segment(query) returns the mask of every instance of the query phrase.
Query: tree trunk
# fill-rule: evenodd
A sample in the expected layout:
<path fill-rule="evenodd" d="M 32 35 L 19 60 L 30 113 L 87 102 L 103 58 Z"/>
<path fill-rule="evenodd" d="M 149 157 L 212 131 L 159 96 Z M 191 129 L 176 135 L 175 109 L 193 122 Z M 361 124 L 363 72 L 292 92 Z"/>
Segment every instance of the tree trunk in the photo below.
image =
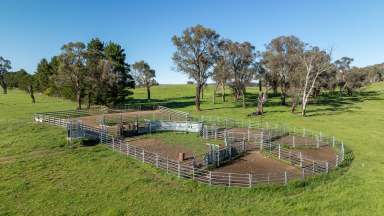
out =
<path fill-rule="evenodd" d="M 223 82 L 222 87 L 222 101 L 224 104 L 225 100 L 225 85 Z"/>
<path fill-rule="evenodd" d="M 3 89 L 3 94 L 7 94 L 7 85 L 4 81 L 3 83 L 2 81 L 1 86 Z"/>
<path fill-rule="evenodd" d="M 281 105 L 285 106 L 286 104 L 286 95 L 283 91 L 281 94 Z"/>
<path fill-rule="evenodd" d="M 292 100 L 291 113 L 294 113 L 295 112 L 297 103 L 296 102 L 296 97 L 293 97 Z"/>
<path fill-rule="evenodd" d="M 262 82 L 260 78 L 258 84 L 259 88 L 259 92 L 263 91 L 262 90 Z"/>
<path fill-rule="evenodd" d="M 275 97 L 278 93 L 278 85 L 276 83 L 272 83 L 273 94 Z"/>
<path fill-rule="evenodd" d="M 201 95 L 201 99 L 204 99 L 204 85 L 201 85 L 200 90 Z"/>
<path fill-rule="evenodd" d="M 150 100 L 151 99 L 150 86 L 145 87 L 147 88 L 147 100 Z"/>
<path fill-rule="evenodd" d="M 305 96 L 303 96 L 302 105 L 302 116 L 305 116 L 306 114 L 306 112 L 307 100 Z"/>
<path fill-rule="evenodd" d="M 31 86 L 27 87 L 29 88 L 29 93 L 32 100 L 32 102 L 34 105 L 36 101 L 34 95 L 33 87 Z"/>
<path fill-rule="evenodd" d="M 77 109 L 80 110 L 81 108 L 81 92 L 82 91 L 78 90 L 76 95 L 77 103 Z"/>
<path fill-rule="evenodd" d="M 201 91 L 202 89 L 200 84 L 196 84 L 195 100 L 195 108 L 197 112 L 201 111 L 200 106 L 200 99 Z"/>
<path fill-rule="evenodd" d="M 91 101 L 92 93 L 90 92 L 89 91 L 87 96 L 88 98 L 87 103 L 88 101 L 87 105 L 87 109 L 90 109 L 91 105 Z"/>
<path fill-rule="evenodd" d="M 245 94 L 244 89 L 242 92 L 241 90 L 242 100 L 242 104 L 243 108 L 246 108 L 245 98 Z"/>

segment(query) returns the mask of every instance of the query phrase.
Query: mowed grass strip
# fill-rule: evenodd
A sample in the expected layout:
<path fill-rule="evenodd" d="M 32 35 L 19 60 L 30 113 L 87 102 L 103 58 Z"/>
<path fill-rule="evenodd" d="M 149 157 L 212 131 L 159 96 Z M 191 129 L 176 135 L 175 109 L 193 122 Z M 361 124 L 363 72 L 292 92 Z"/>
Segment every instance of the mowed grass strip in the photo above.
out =
<path fill-rule="evenodd" d="M 13 158 L 8 162 L 0 164 L 0 215 L 165 215 L 359 215 L 381 215 L 384 211 L 384 143 L 383 139 L 384 129 L 384 83 L 369 86 L 354 96 L 340 99 L 336 97 L 324 98 L 309 106 L 309 117 L 303 118 L 297 114 L 291 114 L 288 107 L 277 106 L 278 98 L 270 98 L 263 121 L 284 122 L 297 127 L 304 127 L 340 138 L 354 151 L 355 159 L 349 168 L 342 172 L 335 172 L 305 184 L 292 184 L 287 187 L 265 187 L 248 189 L 211 187 L 190 181 L 177 179 L 140 162 L 111 151 L 102 145 L 70 148 L 66 147 L 65 132 L 62 128 L 32 124 L 31 115 L 35 112 L 53 111 L 76 108 L 72 102 L 42 95 L 37 95 L 37 104 L 31 104 L 28 95 L 18 90 L 11 90 L 8 95 L 0 95 L 0 159 Z M 193 98 L 194 89 L 192 85 L 161 85 L 152 89 L 153 101 L 167 103 L 172 107 L 198 115 L 223 116 L 238 119 L 248 120 L 247 114 L 256 110 L 254 105 L 257 95 L 257 88 L 249 88 L 247 96 L 249 100 L 249 108 L 243 109 L 230 98 L 223 104 L 218 96 L 216 105 L 212 105 L 212 86 L 208 87 L 205 93 L 201 113 L 194 113 Z M 133 96 L 128 102 L 145 102 L 145 89 L 136 89 Z"/>

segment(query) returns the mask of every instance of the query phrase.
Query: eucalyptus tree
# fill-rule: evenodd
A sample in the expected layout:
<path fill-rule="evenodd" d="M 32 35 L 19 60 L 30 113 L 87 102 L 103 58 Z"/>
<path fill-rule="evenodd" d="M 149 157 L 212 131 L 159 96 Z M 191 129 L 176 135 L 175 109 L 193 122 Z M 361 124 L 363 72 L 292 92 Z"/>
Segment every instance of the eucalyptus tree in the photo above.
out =
<path fill-rule="evenodd" d="M 318 81 L 320 75 L 326 72 L 331 70 L 335 66 L 331 62 L 331 53 L 325 50 L 321 50 L 320 48 L 316 47 L 310 47 L 304 51 L 300 57 L 304 70 L 304 78 L 302 83 L 302 87 L 301 94 L 302 98 L 301 102 L 302 106 L 302 116 L 305 116 L 308 103 L 309 99 L 312 94 L 316 84 Z"/>
<path fill-rule="evenodd" d="M 0 86 L 2 87 L 4 95 L 5 94 L 7 94 L 7 84 L 6 75 L 11 68 L 11 61 L 6 59 L 1 56 L 0 57 Z"/>
<path fill-rule="evenodd" d="M 60 63 L 57 76 L 56 77 L 57 84 L 62 87 L 65 86 L 69 86 L 71 90 L 72 90 L 76 97 L 77 105 L 77 109 L 81 109 L 82 100 L 83 96 L 83 92 L 86 86 L 86 78 L 87 74 L 86 65 L 86 55 L 85 44 L 81 42 L 71 42 L 66 44 L 62 47 L 62 51 L 60 55 Z"/>
<path fill-rule="evenodd" d="M 357 89 L 360 88 L 370 81 L 366 78 L 368 78 L 368 73 L 361 70 L 361 69 L 354 67 L 345 75 L 345 90 L 349 96 L 352 96 L 353 92 Z"/>
<path fill-rule="evenodd" d="M 149 64 L 142 60 L 137 62 L 132 65 L 132 75 L 138 86 L 142 86 L 146 88 L 147 94 L 147 99 L 150 100 L 151 98 L 150 87 L 157 83 L 156 82 L 155 77 L 156 77 L 155 72 L 149 65 Z"/>
<path fill-rule="evenodd" d="M 217 87 L 221 86 L 221 94 L 222 102 L 225 102 L 225 88 L 227 83 L 230 79 L 231 78 L 231 74 L 229 68 L 227 64 L 222 56 L 219 56 L 216 61 L 215 64 L 213 71 L 213 77 L 212 77 L 216 84 L 215 88 L 214 89 L 214 104 L 215 102 L 215 98 Z"/>
<path fill-rule="evenodd" d="M 36 103 L 36 100 L 34 95 L 34 91 L 36 87 L 36 83 L 35 78 L 33 75 L 29 74 L 24 70 L 23 69 L 19 71 L 20 74 L 18 82 L 18 88 L 25 91 L 30 96 L 32 103 Z"/>
<path fill-rule="evenodd" d="M 106 72 L 109 67 L 105 67 L 107 63 L 103 61 L 105 59 L 104 50 L 104 43 L 98 38 L 92 38 L 87 45 L 86 54 L 87 84 L 86 92 L 88 104 L 88 109 L 91 104 L 102 104 L 102 96 L 106 89 L 103 83 L 103 72 Z"/>
<path fill-rule="evenodd" d="M 263 62 L 269 74 L 268 77 L 276 94 L 277 88 L 277 84 L 280 88 L 281 92 L 281 104 L 286 106 L 286 99 L 289 88 L 290 80 L 294 78 L 293 74 L 296 70 L 297 67 L 299 67 L 300 63 L 297 56 L 302 53 L 305 45 L 300 39 L 295 36 L 281 36 L 273 39 L 266 47 L 266 51 L 262 53 L 263 58 Z"/>
<path fill-rule="evenodd" d="M 259 81 L 258 82 L 259 92 L 263 92 L 262 91 L 263 82 L 266 82 L 266 70 L 264 65 L 263 64 L 262 60 L 259 60 L 254 62 L 255 74 L 255 79 Z"/>
<path fill-rule="evenodd" d="M 197 25 L 186 29 L 183 31 L 182 35 L 178 36 L 173 36 L 172 41 L 176 49 L 176 50 L 172 57 L 173 61 L 176 66 L 176 70 L 185 73 L 189 78 L 194 80 L 196 85 L 195 96 L 195 103 L 196 111 L 201 111 L 200 106 L 201 100 L 200 100 L 202 88 L 206 84 L 207 80 L 212 74 L 211 69 L 214 63 L 215 56 L 214 55 L 215 49 L 219 39 L 219 35 L 213 30 L 205 27 L 201 25 Z"/>
<path fill-rule="evenodd" d="M 346 85 L 346 77 L 348 73 L 351 69 L 351 64 L 354 60 L 353 58 L 347 57 L 342 57 L 342 58 L 335 61 L 335 64 L 338 72 L 337 76 L 340 95 L 342 95 L 342 93 L 345 89 Z"/>
<path fill-rule="evenodd" d="M 256 56 L 254 52 L 254 46 L 248 42 L 238 43 L 240 42 L 234 42 L 230 40 L 222 40 L 218 46 L 219 50 L 219 54 L 223 59 L 225 63 L 230 74 L 230 86 L 232 89 L 236 100 L 239 100 L 242 96 L 242 104 L 245 109 L 245 99 L 246 87 L 253 79 L 256 72 L 255 68 L 251 66 Z"/>

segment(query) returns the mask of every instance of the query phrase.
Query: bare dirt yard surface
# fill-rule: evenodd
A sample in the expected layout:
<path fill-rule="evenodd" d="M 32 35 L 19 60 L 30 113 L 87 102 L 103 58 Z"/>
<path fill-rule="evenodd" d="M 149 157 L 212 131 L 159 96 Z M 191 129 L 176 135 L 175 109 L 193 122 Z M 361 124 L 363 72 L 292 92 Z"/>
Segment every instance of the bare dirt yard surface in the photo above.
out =
<path fill-rule="evenodd" d="M 126 139 L 127 143 L 144 149 L 150 152 L 157 153 L 163 157 L 167 157 L 172 160 L 178 160 L 178 157 L 179 153 L 185 153 L 185 158 L 187 159 L 192 158 L 193 154 L 193 151 L 186 147 L 182 145 L 174 144 L 168 144 L 163 142 L 162 140 L 153 138 L 129 138 L 131 139 Z"/>
<path fill-rule="evenodd" d="M 248 133 L 248 128 L 229 128 L 231 129 L 227 129 L 227 131 L 238 133 Z M 254 133 L 258 134 L 262 132 L 264 130 L 260 129 L 249 129 L 250 133 Z"/>
<path fill-rule="evenodd" d="M 317 144 L 317 140 L 313 138 L 308 137 L 296 136 L 288 135 L 290 136 L 284 136 L 274 140 L 275 143 L 280 143 L 278 144 L 293 146 L 293 142 L 294 142 L 296 147 L 305 146 L 316 146 Z M 328 144 L 320 141 L 319 144 L 320 146 L 324 146 Z"/>
<path fill-rule="evenodd" d="M 307 148 L 303 149 L 292 149 L 291 151 L 296 153 L 301 152 L 303 157 L 306 158 L 318 161 L 332 161 L 336 160 L 336 153 L 332 148 L 328 147 L 321 147 L 317 149 L 311 149 Z"/>
<path fill-rule="evenodd" d="M 155 114 L 159 112 L 158 110 L 153 110 L 149 111 L 136 111 L 132 112 L 116 113 L 103 114 L 99 115 L 94 115 L 82 117 L 77 118 L 77 119 L 82 121 L 83 124 L 93 127 L 100 128 L 100 121 L 103 117 L 104 116 L 108 118 L 109 117 L 114 117 L 119 118 L 121 115 L 124 119 L 124 117 L 134 117 L 138 116 L 141 118 L 152 118 L 153 114 Z"/>
<path fill-rule="evenodd" d="M 286 171 L 292 173 L 300 174 L 300 170 L 293 166 L 291 166 L 280 161 L 269 158 L 264 155 L 258 151 L 251 151 L 244 156 L 230 163 L 216 169 L 214 170 L 217 171 L 231 173 L 251 173 L 255 174 L 270 173 L 283 173 Z"/>

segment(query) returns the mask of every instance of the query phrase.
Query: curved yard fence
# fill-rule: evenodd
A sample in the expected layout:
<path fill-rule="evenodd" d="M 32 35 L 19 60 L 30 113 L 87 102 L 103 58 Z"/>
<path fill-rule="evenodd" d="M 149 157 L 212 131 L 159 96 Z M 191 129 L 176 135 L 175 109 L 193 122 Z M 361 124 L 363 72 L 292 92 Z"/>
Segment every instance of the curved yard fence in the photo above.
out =
<path fill-rule="evenodd" d="M 65 111 L 34 114 L 34 121 L 64 127 L 68 130 L 68 138 L 90 138 L 98 140 L 113 150 L 163 170 L 180 178 L 192 179 L 210 185 L 249 187 L 264 184 L 286 184 L 291 180 L 296 180 L 317 174 L 325 173 L 341 164 L 344 158 L 344 144 L 333 137 L 326 137 L 321 133 L 317 133 L 304 129 L 290 128 L 286 126 L 274 125 L 252 121 L 239 121 L 228 119 L 207 117 L 193 118 L 187 113 L 163 107 L 144 108 L 147 110 L 155 110 L 159 113 L 157 116 L 153 115 L 151 121 L 157 122 L 162 121 L 167 122 L 166 126 L 171 122 L 188 125 L 198 123 L 203 126 L 198 130 L 204 139 L 222 139 L 233 153 L 232 144 L 239 151 L 257 150 L 276 159 L 284 161 L 298 168 L 300 172 L 291 171 L 277 172 L 230 173 L 211 170 L 207 167 L 198 166 L 193 162 L 182 162 L 165 157 L 130 144 L 115 134 L 111 134 L 104 124 L 93 126 L 85 124 L 75 118 L 97 114 L 104 114 L 110 112 L 121 112 L 136 111 L 139 109 L 126 106 L 111 111 L 102 110 L 90 113 L 86 111 Z M 336 152 L 336 159 L 324 161 L 306 158 L 300 152 L 295 150 L 298 146 L 312 148 L 332 147 Z M 155 127 L 147 124 L 147 132 L 156 131 Z M 283 144 L 275 142 L 282 137 L 285 139 Z"/>

